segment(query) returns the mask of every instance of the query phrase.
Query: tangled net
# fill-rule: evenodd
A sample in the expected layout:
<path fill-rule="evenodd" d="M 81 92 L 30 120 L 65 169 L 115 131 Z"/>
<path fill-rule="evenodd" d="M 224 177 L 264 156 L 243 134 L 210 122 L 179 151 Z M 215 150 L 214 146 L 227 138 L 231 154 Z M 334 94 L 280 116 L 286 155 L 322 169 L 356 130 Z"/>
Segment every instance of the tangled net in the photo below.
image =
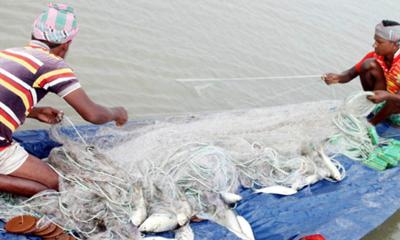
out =
<path fill-rule="evenodd" d="M 340 107 L 338 101 L 325 101 L 236 112 L 229 112 L 199 116 L 170 118 L 140 127 L 134 126 L 119 130 L 112 128 L 102 128 L 96 134 L 71 138 L 71 128 L 65 123 L 51 128 L 51 135 L 57 141 L 63 143 L 62 147 L 53 149 L 47 161 L 60 176 L 60 192 L 45 191 L 29 199 L 16 198 L 4 193 L 0 210 L 4 219 L 20 214 L 30 214 L 42 218 L 41 224 L 51 221 L 81 239 L 141 239 L 141 232 L 162 232 L 185 226 L 194 215 L 200 215 L 227 227 L 242 238 L 251 239 L 238 222 L 229 206 L 240 200 L 239 187 L 256 189 L 274 186 L 280 186 L 297 190 L 323 179 L 340 182 L 345 173 L 339 162 L 326 156 L 325 152 L 334 150 L 353 158 L 363 158 L 371 146 L 365 130 L 369 123 L 363 120 L 372 107 L 359 99 L 365 98 L 365 94 L 354 96 Z"/>

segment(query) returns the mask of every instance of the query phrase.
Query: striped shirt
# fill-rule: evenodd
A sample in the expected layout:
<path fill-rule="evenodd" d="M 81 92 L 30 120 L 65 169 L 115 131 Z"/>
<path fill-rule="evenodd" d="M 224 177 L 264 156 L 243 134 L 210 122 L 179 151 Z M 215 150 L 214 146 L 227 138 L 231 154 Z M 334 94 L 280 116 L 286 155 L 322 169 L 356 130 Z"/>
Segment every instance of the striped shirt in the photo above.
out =
<path fill-rule="evenodd" d="M 21 48 L 13 48 L 0 51 L 0 147 L 9 146 L 12 141 L 12 133 L 23 123 L 33 107 L 50 91 L 62 97 L 81 87 L 78 80 L 71 68 L 67 66 L 63 59 L 51 54 L 48 46 L 39 41 L 32 40 L 27 47 Z"/>
<path fill-rule="evenodd" d="M 357 63 L 355 67 L 357 72 L 359 73 L 361 68 L 362 63 L 367 59 L 372 58 L 376 59 L 376 60 L 379 64 L 383 70 L 385 76 L 386 82 L 386 88 L 388 92 L 393 93 L 398 93 L 400 89 L 400 49 L 395 53 L 394 58 L 391 66 L 389 69 L 388 67 L 384 61 L 383 57 L 378 55 L 374 52 L 371 52 L 366 55 L 359 63 Z"/>

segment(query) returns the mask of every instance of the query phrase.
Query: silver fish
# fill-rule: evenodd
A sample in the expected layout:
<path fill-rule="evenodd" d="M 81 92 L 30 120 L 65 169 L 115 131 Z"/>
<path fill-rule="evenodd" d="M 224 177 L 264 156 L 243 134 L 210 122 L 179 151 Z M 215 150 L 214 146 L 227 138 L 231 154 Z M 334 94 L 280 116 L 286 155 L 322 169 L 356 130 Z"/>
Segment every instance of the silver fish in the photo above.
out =
<path fill-rule="evenodd" d="M 242 230 L 242 231 L 247 238 L 247 239 L 251 240 L 255 240 L 254 234 L 251 226 L 247 220 L 243 217 L 239 215 L 238 214 L 237 219 Z"/>
<path fill-rule="evenodd" d="M 135 197 L 134 204 L 134 209 L 131 215 L 130 220 L 135 226 L 138 226 L 143 223 L 144 220 L 146 219 L 147 215 L 146 205 L 142 188 L 138 182 L 134 187 L 134 192 L 133 197 Z"/>
<path fill-rule="evenodd" d="M 139 227 L 139 231 L 144 232 L 153 232 L 157 233 L 160 232 L 169 231 L 177 228 L 178 226 L 177 216 L 172 213 L 165 212 L 161 213 L 154 213 L 149 216 Z"/>
<path fill-rule="evenodd" d="M 298 192 L 297 191 L 297 190 L 292 188 L 284 187 L 286 186 L 274 185 L 276 186 L 271 186 L 255 190 L 254 193 L 265 193 L 283 195 L 292 195 Z"/>
<path fill-rule="evenodd" d="M 191 206 L 188 201 L 182 200 L 177 203 L 178 208 L 176 211 L 177 219 L 179 226 L 182 226 L 186 224 L 190 219 L 193 215 L 193 211 Z"/>
<path fill-rule="evenodd" d="M 339 171 L 335 166 L 332 161 L 324 152 L 323 148 L 321 146 L 319 150 L 318 149 L 318 154 L 319 154 L 322 160 L 322 161 L 326 167 L 327 167 L 330 172 L 330 176 L 334 179 L 338 181 L 340 181 L 342 180 L 342 176 Z"/>
<path fill-rule="evenodd" d="M 228 204 L 233 204 L 243 199 L 242 198 L 240 195 L 228 192 L 221 192 L 220 195 L 223 201 Z"/>
<path fill-rule="evenodd" d="M 194 234 L 192 229 L 189 224 L 186 224 L 175 231 L 175 239 L 178 240 L 194 240 Z"/>

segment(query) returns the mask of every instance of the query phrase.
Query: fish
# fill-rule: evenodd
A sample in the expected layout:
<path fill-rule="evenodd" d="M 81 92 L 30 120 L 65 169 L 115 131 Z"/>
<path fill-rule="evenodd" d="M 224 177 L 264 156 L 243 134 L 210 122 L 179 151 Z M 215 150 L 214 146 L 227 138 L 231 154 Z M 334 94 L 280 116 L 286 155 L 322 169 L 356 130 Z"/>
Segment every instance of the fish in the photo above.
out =
<path fill-rule="evenodd" d="M 222 225 L 224 226 L 233 233 L 240 238 L 244 240 L 250 240 L 243 231 L 239 223 L 236 215 L 233 210 L 229 209 L 226 209 L 225 212 L 224 217 L 225 217 L 224 221 Z"/>
<path fill-rule="evenodd" d="M 243 221 L 242 223 L 245 228 L 246 232 L 243 231 L 236 214 L 233 210 L 226 207 L 226 208 L 217 214 L 213 216 L 211 216 L 207 214 L 201 215 L 202 217 L 210 220 L 220 225 L 225 227 L 234 234 L 241 239 L 246 240 L 254 240 L 254 236 L 252 239 L 251 236 L 252 234 L 249 233 L 248 225 L 246 225 Z"/>
<path fill-rule="evenodd" d="M 227 204 L 233 204 L 243 199 L 242 198 L 240 195 L 228 192 L 221 192 L 220 195 L 223 201 Z"/>
<path fill-rule="evenodd" d="M 341 181 L 342 180 L 342 176 L 338 169 L 336 167 L 333 163 L 331 159 L 326 155 L 322 147 L 320 147 L 318 151 L 318 153 L 320 156 L 324 165 L 326 166 L 330 173 L 330 177 L 337 181 Z"/>
<path fill-rule="evenodd" d="M 149 236 L 151 237 L 146 237 L 142 239 L 144 240 L 177 240 L 174 238 L 168 238 L 157 236 Z"/>
<path fill-rule="evenodd" d="M 187 224 L 181 227 L 176 230 L 175 231 L 175 239 L 178 240 L 194 240 L 194 234 L 192 229 L 189 224 Z"/>
<path fill-rule="evenodd" d="M 182 200 L 178 202 L 177 205 L 179 207 L 176 212 L 178 225 L 180 226 L 184 226 L 190 219 L 194 214 L 191 206 L 188 201 Z"/>
<path fill-rule="evenodd" d="M 176 229 L 178 227 L 178 223 L 176 214 L 171 213 L 167 212 L 163 212 L 161 213 L 154 213 L 152 214 L 140 225 L 139 230 L 141 232 L 152 232 L 156 233 L 168 231 Z"/>
<path fill-rule="evenodd" d="M 255 190 L 254 193 L 265 193 L 283 195 L 292 195 L 298 192 L 297 191 L 297 190 L 293 188 L 286 187 L 278 185 L 274 185 L 276 186 L 271 186 Z"/>
<path fill-rule="evenodd" d="M 133 192 L 134 192 L 133 197 L 135 197 L 134 202 L 134 209 L 132 213 L 131 214 L 130 221 L 136 226 L 137 226 L 141 225 L 146 218 L 147 216 L 147 212 L 146 205 L 144 197 L 143 190 L 139 183 L 138 183 L 134 185 Z"/>
<path fill-rule="evenodd" d="M 239 224 L 242 230 L 242 231 L 247 238 L 247 239 L 251 240 L 255 240 L 254 234 L 251 226 L 247 220 L 243 217 L 239 215 L 238 214 L 237 219 Z"/>
<path fill-rule="evenodd" d="M 291 188 L 294 189 L 298 190 L 301 189 L 305 186 L 311 185 L 315 183 L 320 180 L 320 179 L 319 175 L 315 174 L 314 174 L 306 177 L 297 179 L 292 185 Z"/>

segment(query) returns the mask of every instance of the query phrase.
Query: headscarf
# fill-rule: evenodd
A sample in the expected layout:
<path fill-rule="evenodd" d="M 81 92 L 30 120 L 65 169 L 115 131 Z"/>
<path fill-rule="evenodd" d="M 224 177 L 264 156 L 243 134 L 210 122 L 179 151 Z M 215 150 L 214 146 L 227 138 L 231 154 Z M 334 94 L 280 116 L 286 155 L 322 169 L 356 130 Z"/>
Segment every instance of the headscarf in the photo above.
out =
<path fill-rule="evenodd" d="M 77 33 L 79 29 L 74 12 L 73 8 L 65 4 L 49 3 L 48 5 L 48 9 L 46 10 L 35 19 L 33 26 L 33 35 L 36 39 L 40 40 L 44 40 L 50 42 L 50 43 L 61 44 L 65 43 L 73 39 Z"/>
<path fill-rule="evenodd" d="M 394 42 L 398 44 L 400 44 L 400 25 L 388 26 L 384 26 L 382 22 L 378 24 L 377 24 L 375 28 L 375 34 L 380 37 L 386 40 Z"/>

